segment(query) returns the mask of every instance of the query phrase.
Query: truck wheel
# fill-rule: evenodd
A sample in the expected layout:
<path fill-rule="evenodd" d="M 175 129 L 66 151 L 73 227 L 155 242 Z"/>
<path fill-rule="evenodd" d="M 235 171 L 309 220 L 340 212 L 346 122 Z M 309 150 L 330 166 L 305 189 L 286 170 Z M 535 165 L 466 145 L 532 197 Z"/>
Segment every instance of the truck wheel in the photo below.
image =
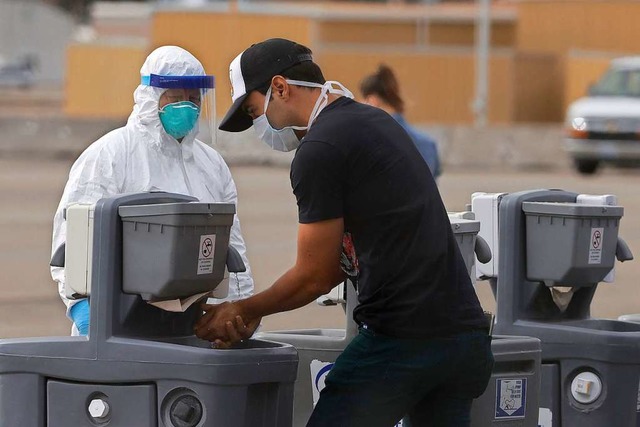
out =
<path fill-rule="evenodd" d="M 582 174 L 589 175 L 595 173 L 599 165 L 599 160 L 587 160 L 575 159 L 575 166 L 577 171 Z"/>

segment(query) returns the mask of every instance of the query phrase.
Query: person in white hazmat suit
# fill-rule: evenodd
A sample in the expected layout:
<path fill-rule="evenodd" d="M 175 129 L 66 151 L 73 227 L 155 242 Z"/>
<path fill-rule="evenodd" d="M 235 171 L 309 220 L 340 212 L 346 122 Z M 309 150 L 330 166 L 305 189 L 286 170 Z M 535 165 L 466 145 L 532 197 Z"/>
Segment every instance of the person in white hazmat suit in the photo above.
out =
<path fill-rule="evenodd" d="M 202 202 L 214 202 L 237 203 L 236 186 L 226 163 L 217 151 L 197 139 L 198 121 L 207 91 L 214 86 L 212 76 L 206 76 L 202 64 L 192 55 L 181 47 L 165 46 L 155 50 L 148 56 L 141 69 L 141 83 L 134 92 L 135 105 L 126 125 L 107 134 L 89 146 L 74 163 L 54 218 L 52 249 L 54 253 L 66 241 L 66 225 L 63 214 L 66 207 L 74 203 L 94 203 L 104 197 L 133 192 L 164 191 L 193 196 Z M 237 214 L 231 230 L 230 243 L 241 255 L 247 270 L 230 278 L 228 301 L 243 299 L 253 294 L 254 285 Z M 64 288 L 65 275 L 64 268 L 51 267 L 51 275 L 58 284 L 59 293 L 67 308 L 67 315 L 73 322 L 72 334 L 88 335 L 89 323 L 89 303 L 87 299 L 71 300 L 65 297 Z"/>

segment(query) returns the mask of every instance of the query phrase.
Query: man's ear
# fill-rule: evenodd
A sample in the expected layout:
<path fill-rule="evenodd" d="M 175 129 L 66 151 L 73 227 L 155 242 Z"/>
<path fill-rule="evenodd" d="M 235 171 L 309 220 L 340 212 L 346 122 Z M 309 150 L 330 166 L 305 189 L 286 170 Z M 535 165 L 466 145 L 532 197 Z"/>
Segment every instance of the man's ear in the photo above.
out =
<path fill-rule="evenodd" d="M 286 81 L 284 77 L 277 75 L 272 80 L 272 85 L 273 87 L 272 92 L 273 96 L 286 100 L 289 96 L 289 85 Z"/>

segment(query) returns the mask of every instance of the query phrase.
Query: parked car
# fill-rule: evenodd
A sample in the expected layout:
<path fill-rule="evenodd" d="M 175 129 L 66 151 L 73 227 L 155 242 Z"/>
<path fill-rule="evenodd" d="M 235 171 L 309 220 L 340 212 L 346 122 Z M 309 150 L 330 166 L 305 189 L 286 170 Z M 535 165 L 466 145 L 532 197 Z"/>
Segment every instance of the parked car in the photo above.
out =
<path fill-rule="evenodd" d="M 610 67 L 600 80 L 589 88 L 588 95 L 574 102 L 569 106 L 566 116 L 566 136 L 563 146 L 572 158 L 577 171 L 583 174 L 593 174 L 603 163 L 621 166 L 640 166 L 640 56 L 619 58 L 612 60 Z"/>
<path fill-rule="evenodd" d="M 35 59 L 31 56 L 28 55 L 10 62 L 0 58 L 0 87 L 5 87 L 30 88 L 34 83 L 34 79 Z"/>

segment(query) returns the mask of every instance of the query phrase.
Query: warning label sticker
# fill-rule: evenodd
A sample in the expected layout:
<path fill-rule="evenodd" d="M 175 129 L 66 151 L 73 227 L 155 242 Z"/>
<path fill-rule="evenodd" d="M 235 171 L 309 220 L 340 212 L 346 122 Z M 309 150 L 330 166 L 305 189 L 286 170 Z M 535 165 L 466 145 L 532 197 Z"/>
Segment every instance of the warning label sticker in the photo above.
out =
<path fill-rule="evenodd" d="M 602 254 L 603 237 L 604 233 L 604 228 L 591 228 L 591 236 L 589 244 L 589 253 L 588 264 L 601 264 Z"/>
<path fill-rule="evenodd" d="M 198 260 L 197 273 L 198 275 L 205 274 L 211 274 L 213 271 L 213 263 L 215 243 L 216 235 L 201 235 L 200 238 L 199 256 Z"/>
<path fill-rule="evenodd" d="M 496 379 L 496 396 L 495 419 L 504 419 L 525 418 L 526 396 L 526 390 L 527 378 L 520 378 L 518 379 Z"/>

